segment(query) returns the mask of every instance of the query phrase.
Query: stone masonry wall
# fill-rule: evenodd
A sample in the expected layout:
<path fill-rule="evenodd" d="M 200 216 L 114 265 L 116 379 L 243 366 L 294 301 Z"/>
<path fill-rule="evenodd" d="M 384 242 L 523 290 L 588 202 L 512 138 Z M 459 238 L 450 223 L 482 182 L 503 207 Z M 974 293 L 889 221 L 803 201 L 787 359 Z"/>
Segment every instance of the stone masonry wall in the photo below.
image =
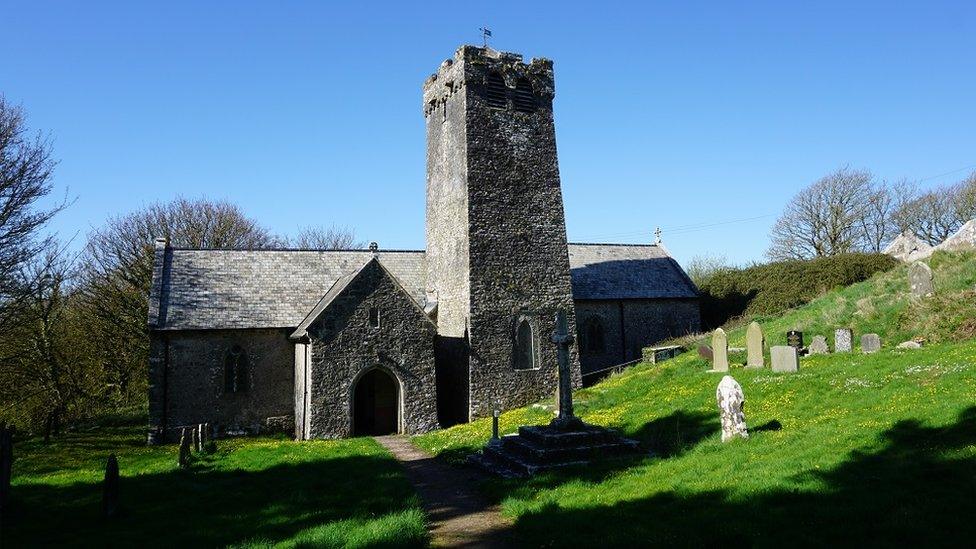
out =
<path fill-rule="evenodd" d="M 340 438 L 352 435 L 352 397 L 357 379 L 374 367 L 381 367 L 396 377 L 400 385 L 400 422 L 403 432 L 409 434 L 425 432 L 438 427 L 434 355 L 435 327 L 375 260 L 366 267 L 307 330 L 311 340 L 310 375 L 309 438 Z M 369 311 L 372 306 L 379 308 L 380 326 L 376 329 L 369 324 Z"/>
<path fill-rule="evenodd" d="M 521 56 L 464 45 L 425 85 L 425 111 L 430 139 L 430 126 L 439 123 L 463 129 L 463 139 L 447 143 L 442 139 L 437 147 L 454 149 L 443 152 L 463 157 L 466 167 L 458 174 L 466 183 L 466 204 L 456 199 L 450 203 L 467 211 L 469 310 L 469 418 L 488 416 L 496 406 L 507 410 L 554 394 L 556 387 L 556 349 L 549 339 L 555 328 L 554 315 L 560 307 L 568 313 L 571 329 L 575 328 L 564 215 L 557 160 L 552 105 L 554 94 L 552 62 L 544 59 L 523 64 Z M 516 319 L 523 316 L 532 319 L 540 358 L 537 370 L 514 370 L 513 363 Z M 428 229 L 428 258 L 450 249 L 451 243 L 438 239 L 447 229 Z M 493 73 L 504 78 L 504 90 L 494 87 L 494 102 L 488 76 Z M 440 181 L 435 189 L 448 185 L 444 172 L 428 172 L 428 180 Z M 575 381 L 579 383 L 579 363 L 574 349 L 571 357 Z"/>
<path fill-rule="evenodd" d="M 643 300 L 576 301 L 577 317 L 581 331 L 590 317 L 599 317 L 604 327 L 604 353 L 581 351 L 580 359 L 583 375 L 592 372 L 641 358 L 641 350 L 663 340 L 700 331 L 699 302 L 694 299 L 647 299 Z M 577 342 L 582 343 L 582 333 Z"/>
<path fill-rule="evenodd" d="M 174 441 L 182 427 L 206 422 L 212 424 L 218 436 L 267 432 L 292 432 L 294 417 L 293 344 L 287 340 L 288 331 L 280 329 L 251 329 L 247 330 L 228 330 L 157 332 L 151 333 L 150 364 L 151 373 L 150 412 L 151 442 Z M 237 344 L 247 353 L 247 390 L 231 394 L 224 389 L 224 371 L 227 352 Z"/>

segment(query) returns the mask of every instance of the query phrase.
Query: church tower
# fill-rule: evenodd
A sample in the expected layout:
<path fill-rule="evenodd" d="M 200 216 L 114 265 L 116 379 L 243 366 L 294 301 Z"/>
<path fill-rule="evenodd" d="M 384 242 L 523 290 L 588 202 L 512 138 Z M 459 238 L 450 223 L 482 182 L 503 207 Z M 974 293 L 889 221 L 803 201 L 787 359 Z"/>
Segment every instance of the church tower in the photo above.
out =
<path fill-rule="evenodd" d="M 490 415 L 495 408 L 508 409 L 553 395 L 557 386 L 556 348 L 550 341 L 559 308 L 568 312 L 571 333 L 576 333 L 565 222 L 557 160 L 553 113 L 554 84 L 552 62 L 543 58 L 524 63 L 520 55 L 464 45 L 425 82 L 423 93 L 427 138 L 426 258 L 428 303 L 435 303 L 439 337 L 438 362 L 438 390 L 443 415 L 462 421 Z M 579 361 L 574 347 L 571 358 L 575 385 L 579 385 Z"/>

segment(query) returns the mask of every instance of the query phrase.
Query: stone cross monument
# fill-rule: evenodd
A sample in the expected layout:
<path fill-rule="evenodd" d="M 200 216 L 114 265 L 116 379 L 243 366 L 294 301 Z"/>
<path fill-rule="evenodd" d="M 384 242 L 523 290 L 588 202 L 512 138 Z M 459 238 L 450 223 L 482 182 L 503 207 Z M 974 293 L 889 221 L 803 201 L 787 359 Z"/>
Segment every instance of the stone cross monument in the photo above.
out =
<path fill-rule="evenodd" d="M 550 422 L 552 427 L 563 430 L 577 429 L 583 427 L 583 422 L 574 415 L 572 396 L 572 377 L 571 373 L 569 349 L 575 338 L 569 333 L 569 325 L 567 316 L 564 310 L 559 310 L 556 315 L 556 328 L 550 340 L 557 345 L 558 375 L 558 416 Z"/>

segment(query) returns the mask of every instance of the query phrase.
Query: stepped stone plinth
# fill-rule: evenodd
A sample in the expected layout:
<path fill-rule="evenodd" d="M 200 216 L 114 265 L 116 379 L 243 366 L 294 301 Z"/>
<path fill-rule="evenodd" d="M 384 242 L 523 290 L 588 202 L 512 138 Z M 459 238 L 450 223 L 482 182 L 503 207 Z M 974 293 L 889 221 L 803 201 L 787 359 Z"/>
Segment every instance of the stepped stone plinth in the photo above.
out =
<path fill-rule="evenodd" d="M 524 426 L 519 428 L 519 433 L 490 440 L 482 451 L 469 457 L 469 461 L 497 475 L 508 477 L 524 477 L 551 470 L 573 466 L 586 465 L 600 460 L 637 455 L 641 452 L 637 441 L 625 438 L 610 429 L 580 423 L 578 428 L 568 430 L 553 426 Z"/>

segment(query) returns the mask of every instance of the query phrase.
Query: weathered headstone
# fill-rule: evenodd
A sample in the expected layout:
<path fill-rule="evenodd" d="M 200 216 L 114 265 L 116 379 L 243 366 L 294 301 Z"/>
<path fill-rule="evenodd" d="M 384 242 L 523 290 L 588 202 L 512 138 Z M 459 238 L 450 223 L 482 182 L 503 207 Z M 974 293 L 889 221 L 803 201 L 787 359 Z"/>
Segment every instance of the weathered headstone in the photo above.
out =
<path fill-rule="evenodd" d="M 712 338 L 713 366 L 712 370 L 716 372 L 725 372 L 729 371 L 728 354 L 728 340 L 725 331 L 721 328 L 717 328 L 714 332 Z"/>
<path fill-rule="evenodd" d="M 745 400 L 741 386 L 731 376 L 727 375 L 721 379 L 716 391 L 716 397 L 721 419 L 722 437 L 722 442 L 737 438 L 749 438 L 743 410 Z"/>
<path fill-rule="evenodd" d="M 13 432 L 13 428 L 8 428 L 5 423 L 0 423 L 0 515 L 6 509 L 8 501 L 10 489 L 13 458 L 13 446 L 12 442 Z"/>
<path fill-rule="evenodd" d="M 825 336 L 818 335 L 813 337 L 809 347 L 809 354 L 829 354 L 829 347 Z"/>
<path fill-rule="evenodd" d="M 118 509 L 119 497 L 119 468 L 116 456 L 113 454 L 109 456 L 106 466 L 103 487 L 103 499 L 102 503 L 103 513 L 103 517 L 109 518 L 115 515 Z"/>
<path fill-rule="evenodd" d="M 191 451 L 199 453 L 201 451 L 200 430 L 200 425 L 198 425 L 190 428 L 191 432 Z"/>
<path fill-rule="evenodd" d="M 760 326 L 757 322 L 753 322 L 748 325 L 746 336 L 747 360 L 746 367 L 753 368 L 762 368 L 764 365 L 764 338 L 762 330 Z"/>
<path fill-rule="evenodd" d="M 920 349 L 923 345 L 918 341 L 912 340 L 908 340 L 897 345 L 896 348 L 905 350 L 906 349 Z"/>
<path fill-rule="evenodd" d="M 923 262 L 919 261 L 912 264 L 909 269 L 909 277 L 911 292 L 913 297 L 920 298 L 930 296 L 934 293 L 933 278 L 933 274 L 931 268 Z"/>
<path fill-rule="evenodd" d="M 878 334 L 866 334 L 861 337 L 861 349 L 864 354 L 869 354 L 877 352 L 881 349 L 881 341 Z"/>
<path fill-rule="evenodd" d="M 700 357 L 710 362 L 713 360 L 714 356 L 712 348 L 706 345 L 700 345 L 698 348 L 698 353 Z"/>
<path fill-rule="evenodd" d="M 847 328 L 835 329 L 835 352 L 852 352 L 852 347 L 853 333 L 851 329 Z"/>
<path fill-rule="evenodd" d="M 773 346 L 770 351 L 771 357 L 771 363 L 772 371 L 777 372 L 797 372 L 799 368 L 799 352 L 797 348 L 792 346 Z"/>
<path fill-rule="evenodd" d="M 191 439 L 190 428 L 184 427 L 182 431 L 179 448 L 178 464 L 181 469 L 185 469 L 189 467 Z"/>
<path fill-rule="evenodd" d="M 787 345 L 794 347 L 798 350 L 802 349 L 804 345 L 803 332 L 795 330 L 791 330 L 786 333 L 787 339 Z"/>

